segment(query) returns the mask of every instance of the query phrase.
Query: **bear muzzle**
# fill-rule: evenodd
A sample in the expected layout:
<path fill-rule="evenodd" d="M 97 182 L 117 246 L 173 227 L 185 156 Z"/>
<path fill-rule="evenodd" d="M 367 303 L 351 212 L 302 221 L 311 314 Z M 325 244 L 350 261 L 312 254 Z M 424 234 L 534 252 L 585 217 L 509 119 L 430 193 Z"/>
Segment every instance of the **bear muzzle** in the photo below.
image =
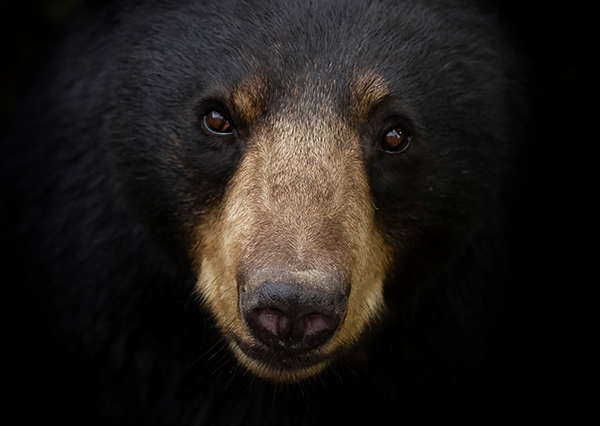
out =
<path fill-rule="evenodd" d="M 256 122 L 246 143 L 247 149 L 221 200 L 196 228 L 192 257 L 197 259 L 198 291 L 209 308 L 231 349 L 240 363 L 259 377 L 274 382 L 296 382 L 316 375 L 352 349 L 368 326 L 378 321 L 385 308 L 383 289 L 391 250 L 377 222 L 370 183 L 362 156 L 363 146 L 355 129 L 342 117 L 325 94 L 316 98 L 282 98 L 292 109 L 280 106 L 267 118 Z M 303 104 L 307 112 L 317 104 L 322 106 L 315 112 L 322 119 L 318 123 L 296 109 Z"/>

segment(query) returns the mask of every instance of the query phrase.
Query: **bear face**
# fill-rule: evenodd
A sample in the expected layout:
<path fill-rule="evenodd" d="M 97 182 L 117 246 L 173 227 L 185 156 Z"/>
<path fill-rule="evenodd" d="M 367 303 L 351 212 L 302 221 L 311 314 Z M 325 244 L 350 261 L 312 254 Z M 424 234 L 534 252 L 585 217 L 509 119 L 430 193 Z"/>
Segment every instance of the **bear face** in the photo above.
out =
<path fill-rule="evenodd" d="M 294 381 L 315 375 L 359 340 L 360 336 L 386 312 L 385 287 L 416 287 L 465 245 L 477 224 L 477 218 L 492 198 L 511 134 L 507 111 L 513 91 L 506 72 L 510 58 L 478 17 L 454 8 L 418 2 L 358 4 L 350 1 L 342 8 L 336 4 L 254 5 L 223 4 L 227 15 L 189 4 L 185 12 L 149 8 L 136 24 L 154 30 L 154 36 L 140 39 L 126 26 L 115 29 L 116 38 L 135 38 L 139 44 L 115 53 L 126 66 L 110 74 L 106 136 L 109 158 L 124 198 L 175 259 L 183 259 L 197 277 L 196 291 L 210 311 L 239 361 L 257 375 L 275 381 Z"/>
<path fill-rule="evenodd" d="M 462 246 L 493 189 L 506 147 L 509 123 L 502 121 L 511 93 L 502 62 L 507 59 L 488 31 L 469 15 L 421 4 L 351 3 L 340 9 L 335 4 L 295 5 L 289 9 L 259 4 L 249 9 L 231 6 L 225 16 L 198 11 L 192 18 L 161 13 L 160 20 L 181 19 L 187 31 L 173 34 L 155 25 L 156 34 L 133 52 L 135 69 L 118 83 L 114 93 L 133 93 L 134 99 L 145 97 L 138 111 L 125 111 L 117 95 L 110 153 L 134 207 L 157 228 L 179 236 L 198 279 L 197 289 L 241 363 L 260 376 L 277 381 L 297 380 L 315 374 L 355 343 L 365 330 L 385 311 L 384 286 L 412 286 L 416 283 L 390 282 L 404 268 L 412 269 L 411 276 L 432 270 Z M 287 286 L 283 296 L 266 284 Z M 141 187 L 129 178 L 132 173 L 144 178 Z M 139 136 L 131 138 L 129 128 L 139 128 Z M 283 307 L 292 297 L 294 306 Z"/>
<path fill-rule="evenodd" d="M 491 216 L 501 213 L 497 193 L 512 140 L 517 89 L 512 77 L 514 59 L 489 19 L 450 1 L 359 2 L 350 0 L 317 2 L 267 1 L 252 5 L 238 2 L 149 2 L 92 13 L 75 26 L 50 68 L 51 89 L 45 88 L 28 117 L 26 129 L 13 130 L 10 163 L 2 170 L 3 182 L 18 182 L 11 199 L 16 211 L 4 224 L 19 223 L 12 239 L 28 256 L 29 284 L 55 299 L 40 301 L 59 325 L 68 323 L 67 341 L 90 341 L 88 332 L 111 348 L 135 333 L 156 333 L 139 324 L 161 323 L 160 334 L 177 336 L 164 319 L 154 321 L 155 303 L 167 283 L 177 282 L 194 294 L 213 319 L 237 361 L 256 375 L 273 382 L 294 382 L 317 375 L 340 358 L 352 353 L 398 303 L 410 303 L 414 292 L 436 279 L 486 286 L 472 278 L 442 276 L 456 258 L 485 270 L 462 254 L 481 236 L 498 243 L 498 230 L 486 228 Z M 168 267 L 154 251 L 157 247 L 169 257 Z M 138 328 L 128 334 L 117 329 L 131 324 Z M 187 338 L 203 339 L 202 333 L 180 333 Z M 141 321 L 136 315 L 152 317 L 152 321 Z"/>

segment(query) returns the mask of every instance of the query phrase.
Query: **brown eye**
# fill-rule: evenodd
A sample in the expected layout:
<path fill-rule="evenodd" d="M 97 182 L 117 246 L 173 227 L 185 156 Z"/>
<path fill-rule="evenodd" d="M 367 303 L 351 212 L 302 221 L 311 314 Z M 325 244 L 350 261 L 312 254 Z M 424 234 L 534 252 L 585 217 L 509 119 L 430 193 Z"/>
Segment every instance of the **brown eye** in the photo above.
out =
<path fill-rule="evenodd" d="M 204 116 L 204 122 L 207 129 L 212 132 L 218 134 L 232 134 L 232 127 L 230 123 L 222 114 L 217 111 L 213 110 Z"/>
<path fill-rule="evenodd" d="M 405 151 L 409 146 L 411 141 L 411 137 L 409 133 L 404 129 L 400 127 L 395 127 L 388 132 L 382 139 L 379 146 L 383 150 L 387 152 L 394 153 L 399 153 Z"/>

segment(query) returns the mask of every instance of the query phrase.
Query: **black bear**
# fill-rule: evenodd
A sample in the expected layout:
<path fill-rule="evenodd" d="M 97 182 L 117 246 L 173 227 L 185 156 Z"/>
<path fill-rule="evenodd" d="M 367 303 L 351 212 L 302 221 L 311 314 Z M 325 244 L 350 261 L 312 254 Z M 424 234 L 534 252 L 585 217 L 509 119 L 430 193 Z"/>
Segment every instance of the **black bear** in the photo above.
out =
<path fill-rule="evenodd" d="M 40 414 L 76 424 L 175 424 L 179 425 L 290 424 L 361 424 L 407 410 L 415 398 L 489 395 L 508 386 L 518 313 L 510 264 L 506 193 L 512 148 L 519 140 L 519 67 L 503 33 L 487 10 L 458 0 L 182 1 L 93 2 L 79 11 L 5 127 L 2 144 L 2 222 L 5 277 L 10 277 L 9 299 L 24 326 L 13 327 L 11 344 L 19 377 L 14 392 L 21 401 L 35 401 Z"/>

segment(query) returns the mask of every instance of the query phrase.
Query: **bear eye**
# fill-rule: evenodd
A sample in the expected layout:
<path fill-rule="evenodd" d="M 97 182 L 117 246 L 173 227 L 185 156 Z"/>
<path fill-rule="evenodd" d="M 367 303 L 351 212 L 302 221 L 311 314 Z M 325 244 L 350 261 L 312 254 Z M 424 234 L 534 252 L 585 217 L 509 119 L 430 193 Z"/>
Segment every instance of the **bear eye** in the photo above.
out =
<path fill-rule="evenodd" d="M 404 151 L 409 147 L 411 140 L 411 136 L 407 130 L 401 127 L 394 127 L 386 133 L 384 137 L 380 140 L 379 146 L 381 150 L 391 153 L 400 153 Z"/>
<path fill-rule="evenodd" d="M 232 134 L 233 127 L 228 119 L 224 115 L 217 111 L 213 110 L 208 113 L 204 116 L 204 122 L 206 129 L 213 133 L 222 135 L 223 134 Z"/>

